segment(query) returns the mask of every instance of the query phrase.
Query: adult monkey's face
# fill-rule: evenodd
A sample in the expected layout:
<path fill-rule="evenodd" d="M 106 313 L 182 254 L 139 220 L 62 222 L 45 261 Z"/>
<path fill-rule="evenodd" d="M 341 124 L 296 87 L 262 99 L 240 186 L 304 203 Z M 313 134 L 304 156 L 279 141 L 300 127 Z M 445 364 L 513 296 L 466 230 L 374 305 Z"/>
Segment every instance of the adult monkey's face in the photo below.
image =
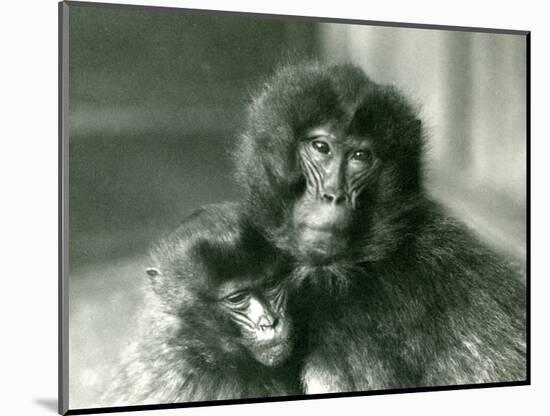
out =
<path fill-rule="evenodd" d="M 302 194 L 297 198 L 293 208 L 293 221 L 299 253 L 303 257 L 317 261 L 329 261 L 347 251 L 352 241 L 355 214 L 361 202 L 360 196 L 369 183 L 373 183 L 378 162 L 372 150 L 372 145 L 366 138 L 362 138 L 330 126 L 323 126 L 307 130 L 298 147 L 298 157 L 306 183 Z"/>
<path fill-rule="evenodd" d="M 247 124 L 236 153 L 237 179 L 243 187 L 248 213 L 257 227 L 280 248 L 294 256 L 302 267 L 326 268 L 333 273 L 361 263 L 380 260 L 406 243 L 405 239 L 414 233 L 410 224 L 419 222 L 413 211 L 421 199 L 421 163 L 422 143 L 420 123 L 414 110 L 395 88 L 373 83 L 360 68 L 350 65 L 325 65 L 314 63 L 281 68 L 263 87 L 250 103 Z"/>

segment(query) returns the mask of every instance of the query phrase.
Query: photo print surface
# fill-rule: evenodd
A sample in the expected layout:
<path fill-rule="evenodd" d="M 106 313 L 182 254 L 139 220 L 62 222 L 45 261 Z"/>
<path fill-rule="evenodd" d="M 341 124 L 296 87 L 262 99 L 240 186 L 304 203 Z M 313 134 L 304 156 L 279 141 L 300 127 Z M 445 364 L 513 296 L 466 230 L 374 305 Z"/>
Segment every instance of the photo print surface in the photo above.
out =
<path fill-rule="evenodd" d="M 61 7 L 62 69 L 63 245 L 60 413 L 110 408 L 204 405 L 215 403 L 297 399 L 314 394 L 341 395 L 528 384 L 528 134 L 528 32 L 410 26 L 177 9 L 62 2 Z"/>

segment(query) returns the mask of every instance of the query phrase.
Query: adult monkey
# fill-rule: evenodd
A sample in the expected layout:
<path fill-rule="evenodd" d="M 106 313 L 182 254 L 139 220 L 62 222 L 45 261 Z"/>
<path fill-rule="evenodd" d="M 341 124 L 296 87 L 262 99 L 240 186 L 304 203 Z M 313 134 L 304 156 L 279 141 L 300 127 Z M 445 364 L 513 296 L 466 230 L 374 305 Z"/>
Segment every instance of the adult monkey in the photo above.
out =
<path fill-rule="evenodd" d="M 357 67 L 350 65 L 327 66 L 313 63 L 282 68 L 264 86 L 250 105 L 248 123 L 236 153 L 238 181 L 243 185 L 249 216 L 278 247 L 296 257 L 296 318 L 309 321 L 308 351 L 301 379 L 307 393 L 315 393 L 526 380 L 525 333 L 526 293 L 523 277 L 504 260 L 479 243 L 461 224 L 449 217 L 425 195 L 422 185 L 422 164 L 423 142 L 421 124 L 414 110 L 395 88 L 375 84 Z"/>
<path fill-rule="evenodd" d="M 237 204 L 226 203 L 204 207 L 192 214 L 176 229 L 161 239 L 151 251 L 151 266 L 147 270 L 149 281 L 145 289 L 147 302 L 141 322 L 142 327 L 136 341 L 123 353 L 121 366 L 115 373 L 112 388 L 106 395 L 105 401 L 112 405 L 135 405 L 246 398 L 300 394 L 299 369 L 290 358 L 292 352 L 299 354 L 293 347 L 293 327 L 286 305 L 287 292 L 285 282 L 289 271 L 282 258 L 245 220 Z"/>

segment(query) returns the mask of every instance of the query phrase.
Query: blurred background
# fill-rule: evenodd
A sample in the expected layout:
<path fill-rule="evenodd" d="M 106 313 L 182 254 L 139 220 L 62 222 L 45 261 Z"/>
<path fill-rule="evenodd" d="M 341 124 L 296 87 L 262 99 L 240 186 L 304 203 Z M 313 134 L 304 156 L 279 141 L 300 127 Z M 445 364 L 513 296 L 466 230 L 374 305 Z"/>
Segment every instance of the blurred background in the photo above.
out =
<path fill-rule="evenodd" d="M 310 58 L 331 62 L 353 62 L 362 66 L 375 82 L 397 85 L 419 107 L 428 136 L 427 175 L 429 192 L 449 208 L 493 248 L 523 266 L 526 255 L 526 42 L 524 36 L 421 29 L 394 28 L 279 19 L 242 15 L 207 15 L 127 8 L 104 8 L 70 5 L 69 80 L 69 213 L 69 322 L 70 408 L 101 407 L 109 370 L 128 341 L 136 324 L 136 312 L 141 304 L 147 246 L 162 232 L 175 226 L 191 210 L 208 203 L 240 198 L 231 175 L 230 152 L 244 121 L 244 111 L 251 94 L 281 62 Z"/>

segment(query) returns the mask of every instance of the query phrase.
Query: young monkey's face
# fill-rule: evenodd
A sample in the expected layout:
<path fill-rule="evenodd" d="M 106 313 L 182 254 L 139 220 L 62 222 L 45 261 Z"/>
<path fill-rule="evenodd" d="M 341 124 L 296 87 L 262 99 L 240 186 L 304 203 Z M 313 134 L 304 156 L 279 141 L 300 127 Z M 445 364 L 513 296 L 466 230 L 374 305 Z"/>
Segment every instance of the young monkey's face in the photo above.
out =
<path fill-rule="evenodd" d="M 230 350 L 235 346 L 240 346 L 247 350 L 253 359 L 265 366 L 274 367 L 283 363 L 290 355 L 293 346 L 292 335 L 292 325 L 287 309 L 287 284 L 279 263 L 265 266 L 262 259 L 238 261 L 236 266 L 229 261 L 221 261 L 215 259 L 216 252 L 212 251 L 209 261 L 197 261 L 197 254 L 186 252 L 176 258 L 186 260 L 181 264 L 177 263 L 162 267 L 150 267 L 146 271 L 150 277 L 155 291 L 161 300 L 168 313 L 182 317 L 184 323 L 193 329 L 192 336 L 202 337 L 209 342 L 218 335 L 228 343 L 221 348 Z"/>
<path fill-rule="evenodd" d="M 290 355 L 292 348 L 291 336 L 292 330 L 292 325 L 286 310 L 287 304 L 287 289 L 282 281 L 274 282 L 268 279 L 239 279 L 235 278 L 221 285 L 218 290 L 218 301 L 221 308 L 225 311 L 240 330 L 241 337 L 240 342 L 251 354 L 256 360 L 266 366 L 273 367 L 283 363 Z"/>

